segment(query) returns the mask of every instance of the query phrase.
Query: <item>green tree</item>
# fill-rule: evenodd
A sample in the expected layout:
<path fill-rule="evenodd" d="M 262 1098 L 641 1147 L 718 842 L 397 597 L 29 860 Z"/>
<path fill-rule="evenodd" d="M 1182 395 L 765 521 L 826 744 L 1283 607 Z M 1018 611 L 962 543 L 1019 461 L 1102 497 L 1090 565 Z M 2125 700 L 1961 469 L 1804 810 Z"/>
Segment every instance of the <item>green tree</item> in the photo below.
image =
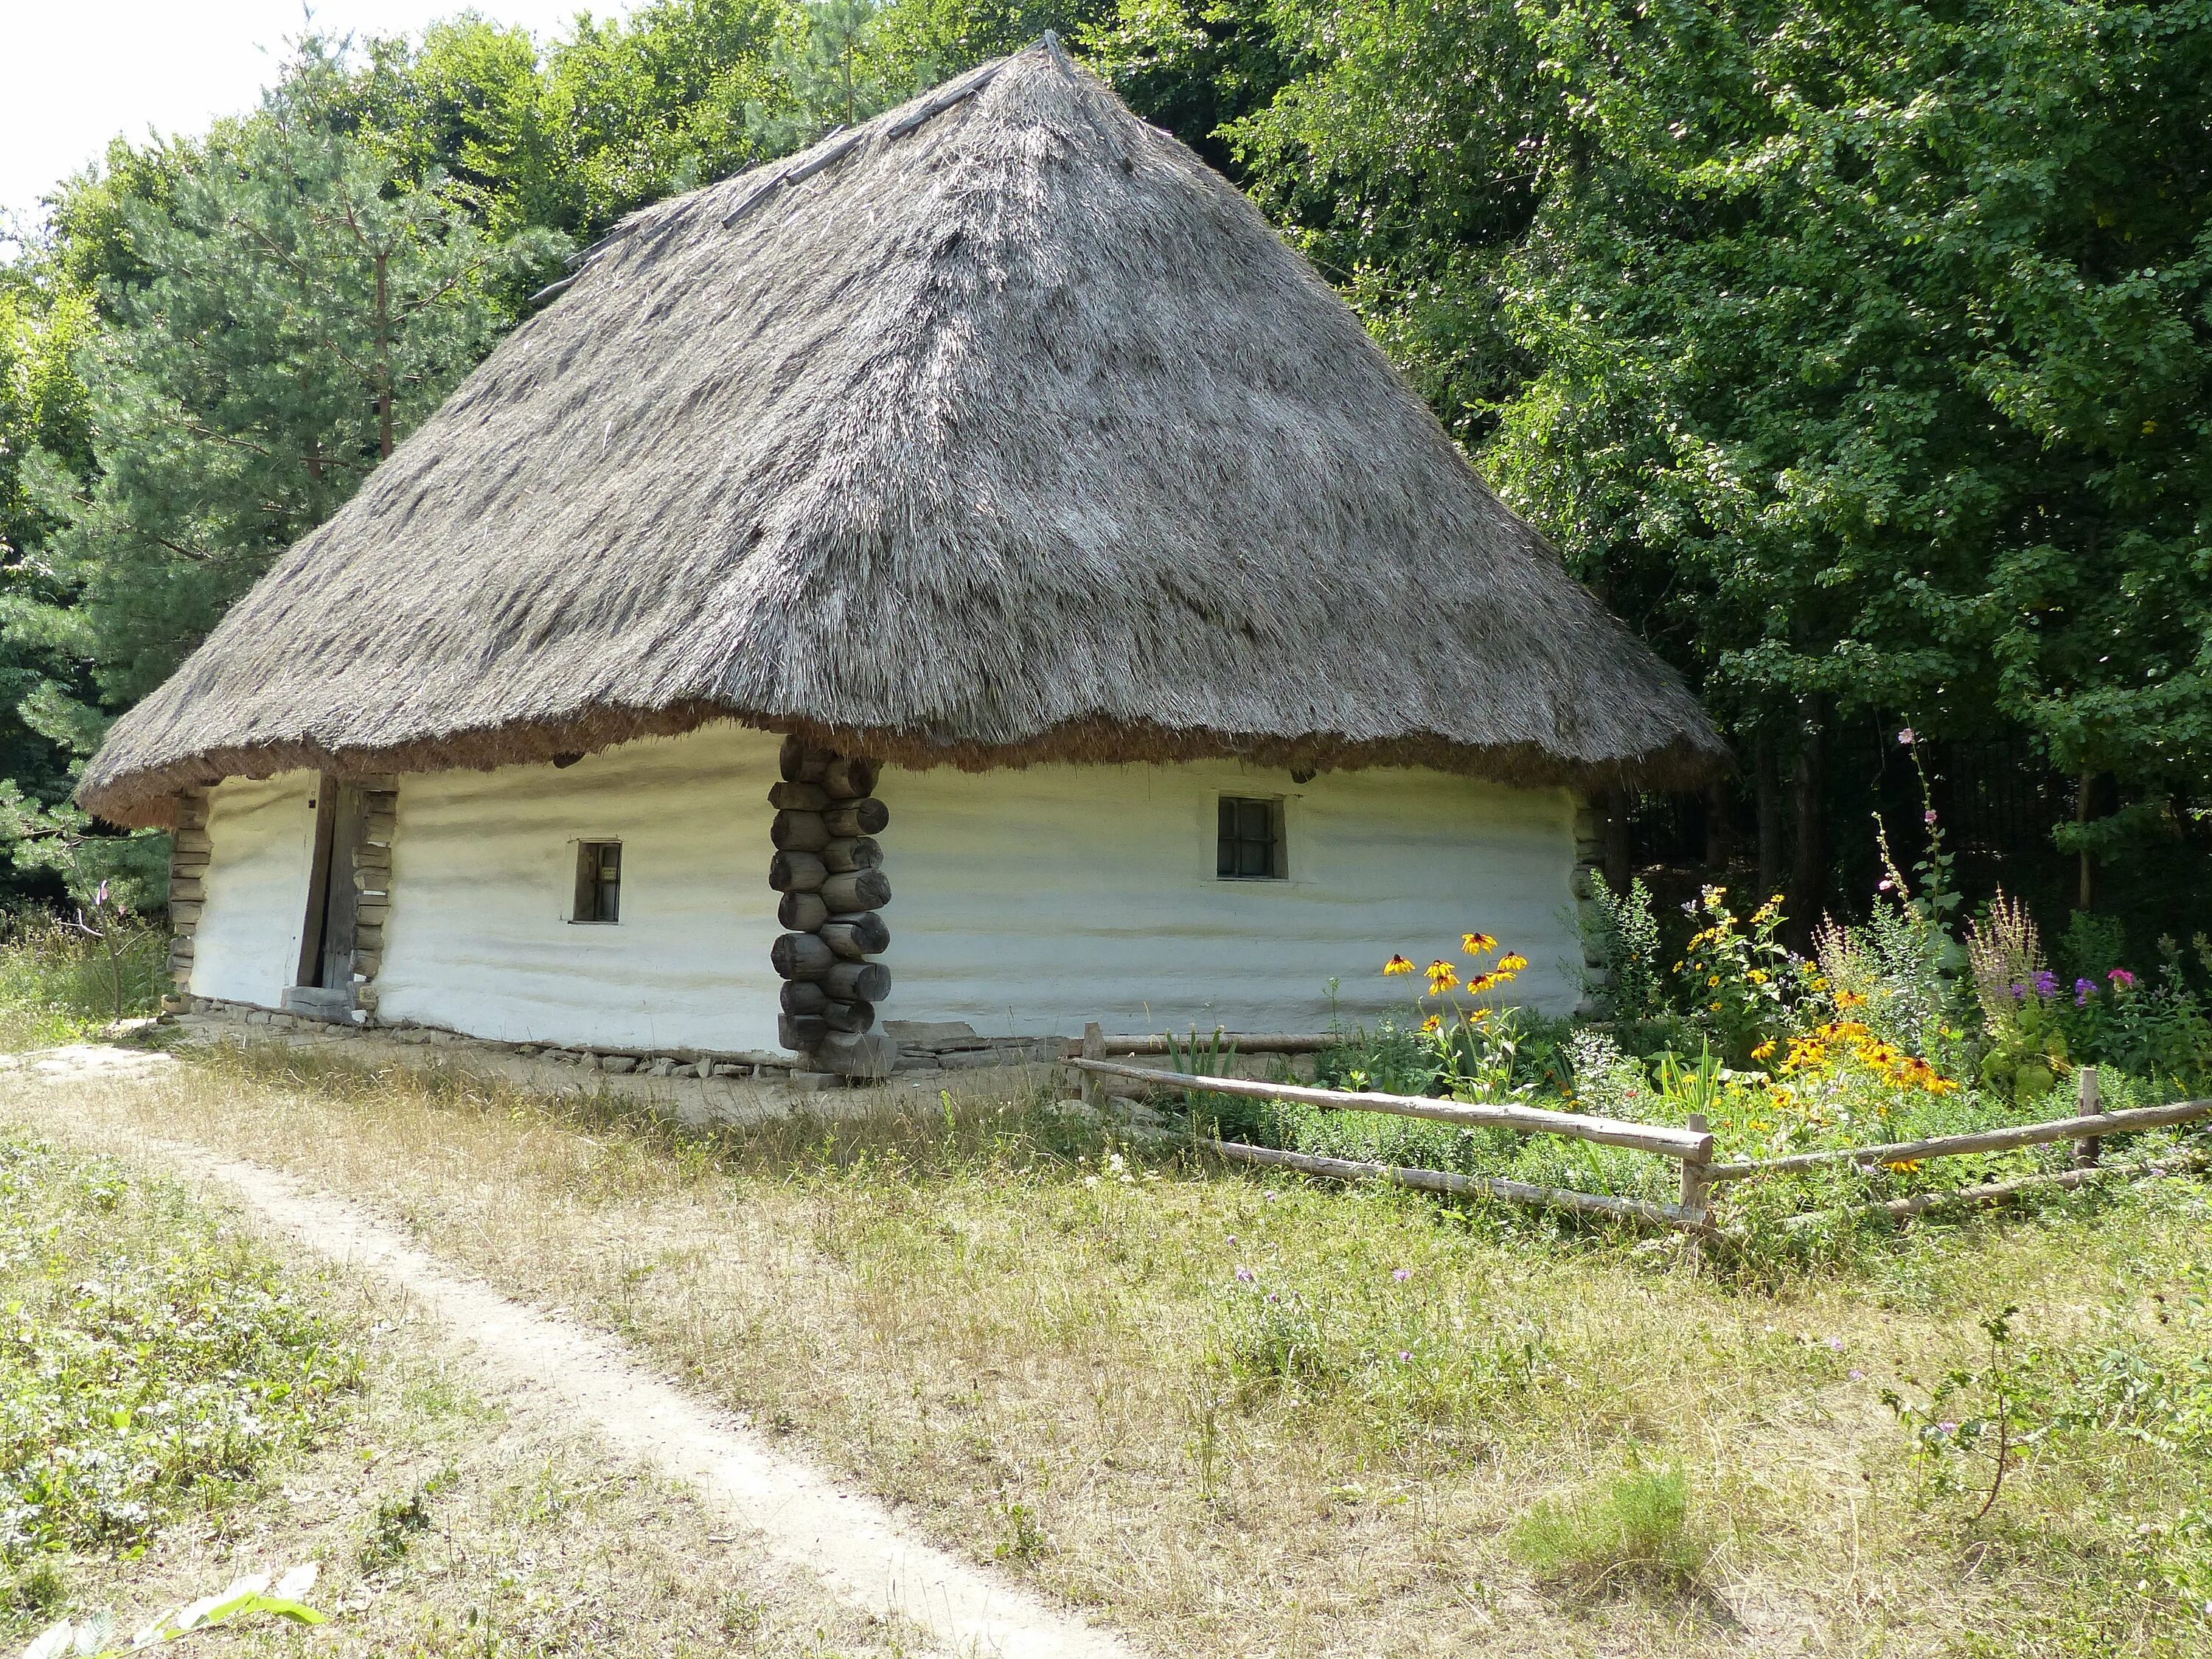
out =
<path fill-rule="evenodd" d="M 403 188 L 388 158 L 319 119 L 337 61 L 311 40 L 300 66 L 258 115 L 216 137 L 204 160 L 178 179 L 163 205 L 125 202 L 120 214 L 144 281 L 104 283 L 100 297 L 112 324 L 82 356 L 97 445 L 89 473 L 67 500 L 48 503 L 63 524 L 52 538 L 53 567 L 73 589 L 74 608 L 92 640 L 102 694 L 120 704 L 162 679 L 276 554 L 331 514 L 488 347 L 502 319 L 489 293 L 518 267 L 544 271 L 558 251 L 557 239 L 534 230 L 501 241 L 481 234 L 438 173 Z"/>
<path fill-rule="evenodd" d="M 2212 201 L 2212 17 L 2202 0 L 2157 6 L 2066 0 L 1958 3 L 1565 0 L 1452 11 L 1376 0 L 1276 0 L 1268 15 L 1299 51 L 1299 78 L 1230 131 L 1261 198 L 1294 226 L 1508 496 L 1555 538 L 1577 571 L 1685 668 L 1741 737 L 1802 757 L 1808 826 L 1820 821 L 1819 735 L 1845 718 L 1878 716 L 1942 736 L 2027 731 L 2060 768 L 2113 775 L 2138 807 L 2069 835 L 2109 842 L 2143 822 L 2142 799 L 2204 783 L 2212 758 L 2206 679 L 2212 605 L 2205 520 L 2212 409 L 2207 326 Z"/>

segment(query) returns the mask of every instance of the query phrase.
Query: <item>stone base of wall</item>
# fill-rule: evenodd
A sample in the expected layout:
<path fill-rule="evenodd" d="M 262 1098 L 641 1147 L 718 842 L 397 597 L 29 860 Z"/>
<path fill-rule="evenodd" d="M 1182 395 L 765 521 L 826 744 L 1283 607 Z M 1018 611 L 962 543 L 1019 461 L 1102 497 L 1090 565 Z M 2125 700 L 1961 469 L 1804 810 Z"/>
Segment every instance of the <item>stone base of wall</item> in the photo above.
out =
<path fill-rule="evenodd" d="M 890 1085 L 901 1091 L 945 1086 L 985 1070 L 1020 1072 L 1025 1085 L 1060 1073 L 1062 1061 L 1079 1051 L 1080 1040 L 1050 1035 L 981 1036 L 964 1022 L 885 1022 L 884 1034 L 897 1043 L 896 1060 L 888 1080 L 807 1070 L 799 1056 L 761 1051 L 714 1051 L 687 1048 L 648 1048 L 501 1042 L 414 1023 L 325 1018 L 311 1012 L 198 996 L 164 1000 L 167 1016 L 193 1016 L 239 1028 L 241 1032 L 296 1033 L 322 1041 L 359 1039 L 501 1056 L 574 1070 L 580 1084 L 586 1076 L 739 1081 L 750 1079 L 808 1092 Z M 1222 1068 L 1235 1077 L 1312 1079 L 1312 1055 L 1229 1055 Z M 1119 1093 L 1144 1092 L 1147 1085 L 1119 1079 L 1110 1086 Z M 1133 1060 L 1150 1068 L 1171 1069 L 1164 1056 L 1149 1056 Z"/>

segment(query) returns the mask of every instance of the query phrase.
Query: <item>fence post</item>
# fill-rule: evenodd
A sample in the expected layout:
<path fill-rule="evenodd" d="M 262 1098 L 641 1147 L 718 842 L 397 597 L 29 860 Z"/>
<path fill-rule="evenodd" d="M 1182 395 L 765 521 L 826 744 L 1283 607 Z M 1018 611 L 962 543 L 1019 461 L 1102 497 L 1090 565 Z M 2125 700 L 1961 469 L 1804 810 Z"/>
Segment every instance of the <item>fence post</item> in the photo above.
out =
<path fill-rule="evenodd" d="M 2086 1117 L 2098 1115 L 2101 1111 L 2100 1088 L 2097 1066 L 2083 1066 L 2078 1071 L 2079 1097 L 2076 1115 Z M 2085 1169 L 2095 1167 L 2100 1160 L 2101 1139 L 2086 1138 L 2075 1142 L 2073 1162 L 2076 1168 Z"/>
<path fill-rule="evenodd" d="M 1099 1074 L 1088 1070 L 1079 1070 L 1081 1097 L 1086 1105 L 1094 1109 L 1103 1108 L 1104 1102 L 1104 1085 Z M 1095 1021 L 1085 1024 L 1082 1042 L 1082 1056 L 1086 1059 L 1099 1060 L 1104 1057 L 1104 1042 L 1102 1024 Z"/>
<path fill-rule="evenodd" d="M 1706 1221 L 1712 1184 L 1708 1173 L 1709 1161 L 1693 1161 L 1686 1158 L 1681 1162 L 1680 1206 L 1691 1220 L 1699 1223 Z M 1689 1115 L 1686 1127 L 1692 1133 L 1702 1134 L 1708 1131 L 1707 1117 L 1700 1112 Z M 1698 1234 L 1688 1235 L 1688 1260 L 1694 1265 L 1702 1260 L 1702 1243 Z"/>

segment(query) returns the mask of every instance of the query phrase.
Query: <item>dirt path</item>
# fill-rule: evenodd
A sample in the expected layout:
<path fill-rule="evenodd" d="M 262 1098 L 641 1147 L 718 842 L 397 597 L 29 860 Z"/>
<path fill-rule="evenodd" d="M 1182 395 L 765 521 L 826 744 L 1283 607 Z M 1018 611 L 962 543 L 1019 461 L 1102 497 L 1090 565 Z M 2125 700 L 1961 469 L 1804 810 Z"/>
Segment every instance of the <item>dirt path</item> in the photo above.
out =
<path fill-rule="evenodd" d="M 757 1532 L 769 1555 L 808 1571 L 872 1613 L 902 1615 L 932 1631 L 951 1652 L 1024 1659 L 1136 1659 L 1128 1644 L 908 1534 L 880 1504 L 773 1450 L 753 1431 L 646 1372 L 620 1342 L 530 1310 L 477 1281 L 458 1277 L 365 1207 L 258 1164 L 223 1158 L 195 1144 L 139 1134 L 124 1149 L 145 1153 L 187 1179 L 219 1188 L 258 1219 L 317 1252 L 400 1286 L 471 1342 L 483 1386 L 528 1408 L 559 1413 L 694 1487 L 732 1522 Z M 48 1083 L 75 1079 L 110 1084 L 158 1076 L 177 1063 L 164 1055 L 87 1045 L 0 1060 L 0 1106 L 33 1120 L 48 1115 L 5 1086 L 5 1071 L 21 1069 Z M 42 1127 L 64 1136 L 82 1127 L 50 1120 Z"/>

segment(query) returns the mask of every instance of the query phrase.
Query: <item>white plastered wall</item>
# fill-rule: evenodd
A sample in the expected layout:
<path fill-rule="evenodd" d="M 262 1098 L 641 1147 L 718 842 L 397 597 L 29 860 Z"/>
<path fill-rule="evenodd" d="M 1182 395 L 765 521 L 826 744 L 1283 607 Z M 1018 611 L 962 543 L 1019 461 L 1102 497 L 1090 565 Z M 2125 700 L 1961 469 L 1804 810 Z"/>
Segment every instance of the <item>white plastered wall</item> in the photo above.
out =
<path fill-rule="evenodd" d="M 295 771 L 267 780 L 228 779 L 211 791 L 208 829 L 211 846 L 202 915 L 195 929 L 191 990 L 195 995 L 275 1007 L 295 980 L 312 873 L 318 775 Z"/>
<path fill-rule="evenodd" d="M 894 899 L 886 908 L 893 989 L 879 1012 L 888 1019 L 965 1019 L 983 1034 L 1078 1033 L 1091 1018 L 1121 1032 L 1219 1024 L 1242 1030 L 1320 1030 L 1334 1006 L 1351 1018 L 1407 1007 L 1421 982 L 1380 975 L 1389 955 L 1458 960 L 1462 932 L 1484 931 L 1530 959 L 1514 1000 L 1548 1012 L 1566 1012 L 1580 997 L 1571 968 L 1582 956 L 1571 921 L 1573 802 L 1565 790 L 1516 790 L 1431 771 L 1388 769 L 1323 774 L 1302 785 L 1285 773 L 1220 762 L 1152 767 L 1053 765 L 986 773 L 887 769 L 877 791 L 891 811 L 882 841 Z M 1283 800 L 1288 879 L 1224 882 L 1216 876 L 1218 801 L 1223 794 Z"/>
<path fill-rule="evenodd" d="M 1379 973 L 1390 954 L 1458 958 L 1462 932 L 1486 931 L 1531 960 L 1516 998 L 1550 1012 L 1573 1006 L 1572 802 L 1565 791 L 1513 789 L 1417 769 L 1328 773 L 1302 785 L 1285 773 L 1219 762 L 1154 767 L 1045 766 L 978 774 L 886 768 L 878 790 L 892 813 L 884 835 L 893 990 L 878 1012 L 886 1019 L 966 1020 L 984 1034 L 1075 1034 L 1091 1018 L 1121 1031 L 1219 1024 L 1243 1030 L 1317 1029 L 1336 1011 L 1358 1018 L 1408 1006 L 1419 983 Z M 733 726 L 623 745 L 562 769 L 540 765 L 403 776 L 379 1013 L 502 1040 L 738 1049 L 775 1048 L 778 982 L 769 963 L 777 896 L 766 885 L 777 738 Z M 224 783 L 213 794 L 208 902 L 197 934 L 194 994 L 275 1006 L 295 975 L 310 877 L 315 777 Z M 1224 882 L 1215 875 L 1218 800 L 1224 793 L 1283 800 L 1288 879 Z M 611 927 L 570 922 L 578 840 L 623 843 L 622 921 Z"/>
<path fill-rule="evenodd" d="M 622 745 L 561 769 L 544 764 L 401 776 L 392 857 L 392 900 L 378 986 L 380 1018 L 439 1025 L 493 1039 L 734 1050 L 775 1048 L 778 981 L 769 963 L 778 896 L 768 888 L 769 789 L 776 777 L 777 738 L 731 725 Z M 614 840 L 623 845 L 620 921 L 612 927 L 571 922 L 578 841 Z"/>

